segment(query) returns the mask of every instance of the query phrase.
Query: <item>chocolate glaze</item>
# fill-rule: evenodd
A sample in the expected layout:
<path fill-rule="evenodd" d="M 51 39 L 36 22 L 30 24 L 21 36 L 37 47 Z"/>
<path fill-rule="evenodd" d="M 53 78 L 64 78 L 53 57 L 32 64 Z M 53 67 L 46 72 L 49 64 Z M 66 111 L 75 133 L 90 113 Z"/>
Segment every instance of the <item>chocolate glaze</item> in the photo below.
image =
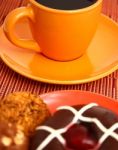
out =
<path fill-rule="evenodd" d="M 98 119 L 106 128 L 110 128 L 111 126 L 117 122 L 118 122 L 118 117 L 116 114 L 109 110 L 101 107 L 100 106 L 96 106 L 92 108 L 87 110 L 84 114 L 83 112 L 83 116 L 91 117 L 94 118 L 94 117 Z M 59 129 L 64 127 L 71 122 L 74 116 L 73 113 L 68 110 L 60 110 L 56 112 L 55 112 L 53 116 L 48 119 L 44 124 L 44 125 L 49 126 L 55 129 Z M 32 138 L 31 141 L 30 150 L 36 150 L 36 149 L 49 134 L 47 131 L 41 130 L 36 130 L 35 134 Z M 117 141 L 113 138 L 112 137 L 108 137 L 105 141 L 100 147 L 99 150 L 118 150 L 118 141 Z M 93 133 L 93 135 L 98 141 L 103 134 L 103 132 L 93 123 L 88 123 L 80 122 L 92 131 L 89 132 Z M 52 140 L 43 150 L 64 150 L 66 149 L 56 138 Z M 75 110 L 79 110 L 79 109 L 84 106 L 77 105 L 79 106 L 75 106 L 73 107 L 77 109 Z M 114 131 L 118 134 L 118 130 Z"/>

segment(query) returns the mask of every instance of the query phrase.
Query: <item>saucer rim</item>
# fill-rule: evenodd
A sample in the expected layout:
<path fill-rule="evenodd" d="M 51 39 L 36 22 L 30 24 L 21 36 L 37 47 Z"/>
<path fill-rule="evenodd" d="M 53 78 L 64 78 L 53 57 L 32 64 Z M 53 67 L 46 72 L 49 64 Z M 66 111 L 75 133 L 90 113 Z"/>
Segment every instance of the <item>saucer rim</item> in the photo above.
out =
<path fill-rule="evenodd" d="M 89 97 L 89 100 L 87 101 L 89 101 L 93 98 L 94 99 L 90 102 L 94 102 L 99 101 L 97 102 L 102 103 L 102 105 L 100 104 L 102 106 L 108 108 L 106 107 L 106 103 L 109 104 L 107 103 L 111 104 L 114 103 L 114 107 L 116 103 L 118 106 L 118 101 L 114 98 L 106 96 L 102 94 L 89 91 L 81 90 L 55 90 L 57 91 L 52 91 L 44 93 L 39 95 L 49 107 L 49 111 L 50 110 L 52 114 L 54 113 L 57 107 L 54 106 L 53 111 L 51 107 L 54 105 L 56 105 L 53 103 L 56 103 L 57 106 L 58 100 L 61 99 L 57 97 L 61 96 L 62 98 L 60 103 L 61 105 L 65 98 L 66 103 L 67 102 L 66 106 L 67 105 L 73 106 L 67 103 L 72 100 L 69 99 L 71 98 L 68 98 L 70 93 L 71 97 L 74 97 L 74 95 L 79 95 L 77 100 L 77 102 L 79 98 L 79 100 L 80 101 L 82 101 L 82 97 L 84 98 L 84 101 L 82 102 L 81 103 L 81 104 L 85 104 L 85 103 L 87 104 L 88 102 L 86 102 L 85 102 L 85 98 L 88 97 Z M 72 101 L 73 105 L 78 105 L 74 103 L 77 103 L 73 101 L 73 103 Z M 111 110 L 115 112 L 116 114 L 116 110 L 113 110 L 109 108 Z M 80 102 L 78 102 L 79 105 Z M 118 115 L 118 110 L 117 113 Z M 56 100 L 57 98 L 57 102 Z"/>
<path fill-rule="evenodd" d="M 28 73 L 27 73 L 24 71 L 23 70 L 21 71 L 15 67 L 8 61 L 7 62 L 7 58 L 3 55 L 2 56 L 2 51 L 0 54 L 0 57 L 7 66 L 14 71 L 19 74 L 27 78 L 32 79 L 36 81 L 38 81 L 51 84 L 58 84 L 62 85 L 60 84 L 70 85 L 87 83 L 98 80 L 109 75 L 118 69 L 118 62 L 114 62 L 115 64 L 111 67 L 112 68 L 107 70 L 109 71 L 104 71 L 104 72 L 91 77 L 85 79 L 71 80 L 58 80 L 48 79 L 40 77 L 37 77 Z M 110 21 L 118 27 L 118 25 L 114 20 L 103 14 L 101 14 L 101 17 L 103 17 Z M 1 25 L 0 30 L 2 27 Z"/>
<path fill-rule="evenodd" d="M 87 93 L 85 94 L 97 96 L 107 99 L 109 101 L 117 102 L 118 104 L 118 101 L 115 99 L 111 97 L 103 95 L 104 94 L 96 93 L 91 91 L 79 90 L 78 89 L 74 90 L 75 89 L 63 90 L 64 89 L 60 90 L 51 91 L 44 93 L 38 95 L 42 98 L 42 99 L 50 95 L 59 94 L 59 95 L 64 94 L 64 95 L 69 93 L 73 94 L 71 93 L 75 94 L 76 93 L 80 94 L 81 93 L 82 94 Z"/>
<path fill-rule="evenodd" d="M 107 71 L 106 71 L 103 73 L 99 74 L 95 76 L 90 77 L 85 79 L 77 80 L 56 80 L 43 78 L 34 76 L 24 72 L 25 71 L 21 71 L 20 73 L 20 70 L 15 68 L 9 64 L 9 63 L 4 57 L 0 56 L 3 61 L 10 69 L 14 71 L 20 75 L 21 75 L 29 79 L 34 79 L 32 80 L 41 82 L 45 83 L 54 84 L 58 84 L 63 85 L 61 84 L 69 85 L 88 83 L 94 81 L 96 81 L 109 75 L 118 69 L 118 64 L 113 67 Z"/>

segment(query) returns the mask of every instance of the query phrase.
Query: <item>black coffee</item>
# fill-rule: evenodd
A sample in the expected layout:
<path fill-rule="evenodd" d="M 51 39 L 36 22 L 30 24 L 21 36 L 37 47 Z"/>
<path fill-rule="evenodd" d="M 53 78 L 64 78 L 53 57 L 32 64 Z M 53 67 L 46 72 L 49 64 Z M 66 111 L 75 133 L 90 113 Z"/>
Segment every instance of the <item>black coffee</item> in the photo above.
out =
<path fill-rule="evenodd" d="M 36 0 L 37 2 L 48 7 L 55 8 L 55 9 L 68 10 L 72 10 L 84 8 L 89 6 L 95 3 L 97 0 Z"/>

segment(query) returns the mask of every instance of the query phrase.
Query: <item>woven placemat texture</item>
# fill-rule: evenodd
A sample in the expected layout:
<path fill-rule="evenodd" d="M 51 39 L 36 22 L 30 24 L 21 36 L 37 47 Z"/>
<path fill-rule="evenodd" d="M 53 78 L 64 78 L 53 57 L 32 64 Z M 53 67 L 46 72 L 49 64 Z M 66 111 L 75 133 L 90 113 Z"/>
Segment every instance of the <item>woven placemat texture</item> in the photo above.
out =
<path fill-rule="evenodd" d="M 33 93 L 40 94 L 53 91 L 60 90 L 71 90 L 69 89 L 80 90 L 89 91 L 101 94 L 106 96 L 111 97 L 117 100 L 118 100 L 118 71 L 116 71 L 108 76 L 99 80 L 84 84 L 70 85 L 61 85 L 49 84 L 31 80 L 31 79 L 26 78 L 13 71 L 8 67 L 4 64 L 4 63 L 0 58 L 0 97 L 2 97 L 8 94 L 9 93 L 16 91 L 28 91 Z M 0 0 L 0 24 L 1 26 L 7 14 L 12 10 L 17 7 L 19 7 L 23 5 L 26 5 L 27 1 L 28 0 Z M 118 22 L 118 0 L 104 0 L 103 3 L 103 8 L 102 10 L 104 14 L 105 14 L 117 22 Z"/>

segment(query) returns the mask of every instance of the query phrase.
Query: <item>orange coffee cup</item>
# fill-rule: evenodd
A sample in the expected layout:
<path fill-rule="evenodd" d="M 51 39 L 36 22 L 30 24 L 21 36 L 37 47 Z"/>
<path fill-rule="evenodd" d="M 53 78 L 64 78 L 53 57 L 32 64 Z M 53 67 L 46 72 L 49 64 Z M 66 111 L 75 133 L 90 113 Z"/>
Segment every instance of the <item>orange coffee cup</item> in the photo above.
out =
<path fill-rule="evenodd" d="M 50 8 L 45 6 L 38 3 L 34 0 L 29 0 L 29 5 L 25 7 L 18 8 L 9 13 L 5 20 L 3 27 L 5 33 L 9 41 L 10 41 L 17 46 L 23 48 L 27 49 L 31 49 L 40 53 L 41 53 L 47 57 L 55 60 L 64 61 L 72 60 L 77 58 L 84 54 L 92 39 L 97 28 L 101 13 L 102 0 L 98 0 L 92 5 L 88 7 L 80 9 L 74 10 L 62 10 Z M 15 24 L 22 18 L 28 18 L 31 30 L 32 35 L 34 40 L 29 39 L 25 40 L 18 38 L 14 33 L 14 28 Z"/>

